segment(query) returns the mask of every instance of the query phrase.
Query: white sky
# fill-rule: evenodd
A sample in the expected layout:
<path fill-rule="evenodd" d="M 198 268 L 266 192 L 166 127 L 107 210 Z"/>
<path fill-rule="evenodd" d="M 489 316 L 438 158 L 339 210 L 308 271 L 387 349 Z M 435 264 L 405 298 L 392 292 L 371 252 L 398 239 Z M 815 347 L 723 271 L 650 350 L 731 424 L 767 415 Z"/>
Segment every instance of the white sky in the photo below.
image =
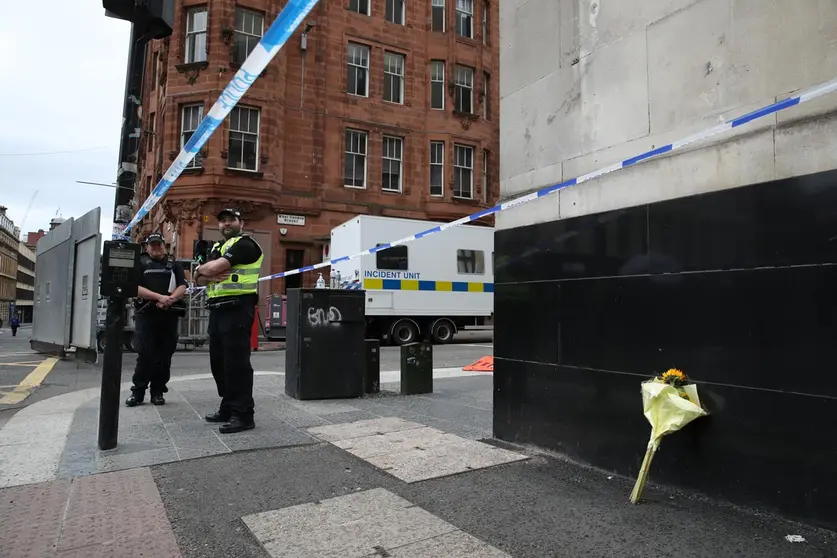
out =
<path fill-rule="evenodd" d="M 130 23 L 105 17 L 101 1 L 41 0 L 36 10 L 45 16 L 33 18 L 31 2 L 0 2 L 0 163 L 0 204 L 8 207 L 7 215 L 22 229 L 22 235 L 29 231 L 48 230 L 49 222 L 57 213 L 64 217 L 79 217 L 97 206 L 101 207 L 103 241 L 111 238 L 114 189 L 100 186 L 76 184 L 76 180 L 110 184 L 116 180 L 122 111 L 130 32 Z M 45 155 L 9 155 L 51 152 L 77 151 L 73 153 Z M 37 190 L 30 212 L 23 223 L 27 206 Z"/>

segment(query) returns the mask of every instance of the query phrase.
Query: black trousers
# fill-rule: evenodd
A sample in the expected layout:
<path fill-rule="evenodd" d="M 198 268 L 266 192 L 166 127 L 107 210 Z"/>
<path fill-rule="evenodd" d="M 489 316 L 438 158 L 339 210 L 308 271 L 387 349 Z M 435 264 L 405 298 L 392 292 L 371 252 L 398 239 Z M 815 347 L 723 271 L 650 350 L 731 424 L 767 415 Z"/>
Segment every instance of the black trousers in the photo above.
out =
<path fill-rule="evenodd" d="M 240 303 L 224 305 L 210 310 L 209 325 L 208 329 L 211 369 L 221 401 L 220 410 L 222 414 L 235 415 L 247 421 L 252 419 L 254 412 L 253 387 L 253 369 L 250 362 L 251 349 L 250 344 L 251 332 L 255 314 L 255 307 L 251 302 L 241 301 Z"/>
<path fill-rule="evenodd" d="M 134 334 L 137 340 L 138 352 L 135 370 L 132 380 L 133 384 L 132 391 L 137 394 L 144 393 L 150 383 L 150 390 L 152 394 L 168 392 L 166 385 L 170 378 L 172 356 L 176 350 L 178 339 L 178 317 L 172 312 L 149 308 L 136 316 Z"/>

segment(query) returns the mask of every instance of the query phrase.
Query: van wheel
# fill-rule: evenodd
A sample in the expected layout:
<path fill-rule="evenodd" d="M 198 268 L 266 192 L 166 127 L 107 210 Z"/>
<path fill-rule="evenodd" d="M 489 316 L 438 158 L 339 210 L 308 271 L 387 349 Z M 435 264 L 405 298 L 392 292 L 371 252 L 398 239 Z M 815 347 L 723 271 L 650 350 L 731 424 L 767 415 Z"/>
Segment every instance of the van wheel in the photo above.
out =
<path fill-rule="evenodd" d="M 445 319 L 439 319 L 433 324 L 431 332 L 433 342 L 437 344 L 446 344 L 451 342 L 456 332 L 456 328 L 452 321 Z"/>
<path fill-rule="evenodd" d="M 410 320 L 403 319 L 395 323 L 392 329 L 391 339 L 394 344 L 399 346 L 416 342 L 419 334 L 418 328 L 415 323 Z"/>

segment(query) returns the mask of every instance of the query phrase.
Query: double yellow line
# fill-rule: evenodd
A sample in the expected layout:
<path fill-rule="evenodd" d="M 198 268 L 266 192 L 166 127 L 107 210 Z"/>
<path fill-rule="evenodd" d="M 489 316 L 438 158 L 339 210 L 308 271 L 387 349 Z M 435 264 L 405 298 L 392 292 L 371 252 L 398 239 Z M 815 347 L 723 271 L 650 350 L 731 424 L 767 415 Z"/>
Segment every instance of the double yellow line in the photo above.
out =
<path fill-rule="evenodd" d="M 5 394 L 0 400 L 0 405 L 13 405 L 21 402 L 27 398 L 35 388 L 39 386 L 52 369 L 59 359 L 50 357 L 39 363 L 33 371 L 29 374 L 16 386 L 14 390 Z M 0 363 L 0 366 L 4 366 L 30 365 L 35 363 Z"/>

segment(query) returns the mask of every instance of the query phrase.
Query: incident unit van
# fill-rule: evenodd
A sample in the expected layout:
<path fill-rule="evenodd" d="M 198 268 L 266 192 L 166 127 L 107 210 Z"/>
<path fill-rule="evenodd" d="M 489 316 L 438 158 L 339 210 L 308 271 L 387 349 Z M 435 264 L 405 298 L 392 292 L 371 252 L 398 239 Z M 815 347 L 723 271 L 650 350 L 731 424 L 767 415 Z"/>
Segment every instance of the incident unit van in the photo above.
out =
<path fill-rule="evenodd" d="M 366 290 L 365 307 L 368 337 L 399 345 L 430 338 L 436 344 L 449 343 L 459 330 L 467 326 L 488 324 L 493 316 L 494 268 L 494 228 L 485 226 L 461 225 L 355 259 L 334 264 L 331 269 L 331 283 L 342 288 Z M 330 252 L 333 259 L 351 255 L 437 227 L 443 223 L 419 220 L 364 215 L 355 217 L 331 230 Z"/>

